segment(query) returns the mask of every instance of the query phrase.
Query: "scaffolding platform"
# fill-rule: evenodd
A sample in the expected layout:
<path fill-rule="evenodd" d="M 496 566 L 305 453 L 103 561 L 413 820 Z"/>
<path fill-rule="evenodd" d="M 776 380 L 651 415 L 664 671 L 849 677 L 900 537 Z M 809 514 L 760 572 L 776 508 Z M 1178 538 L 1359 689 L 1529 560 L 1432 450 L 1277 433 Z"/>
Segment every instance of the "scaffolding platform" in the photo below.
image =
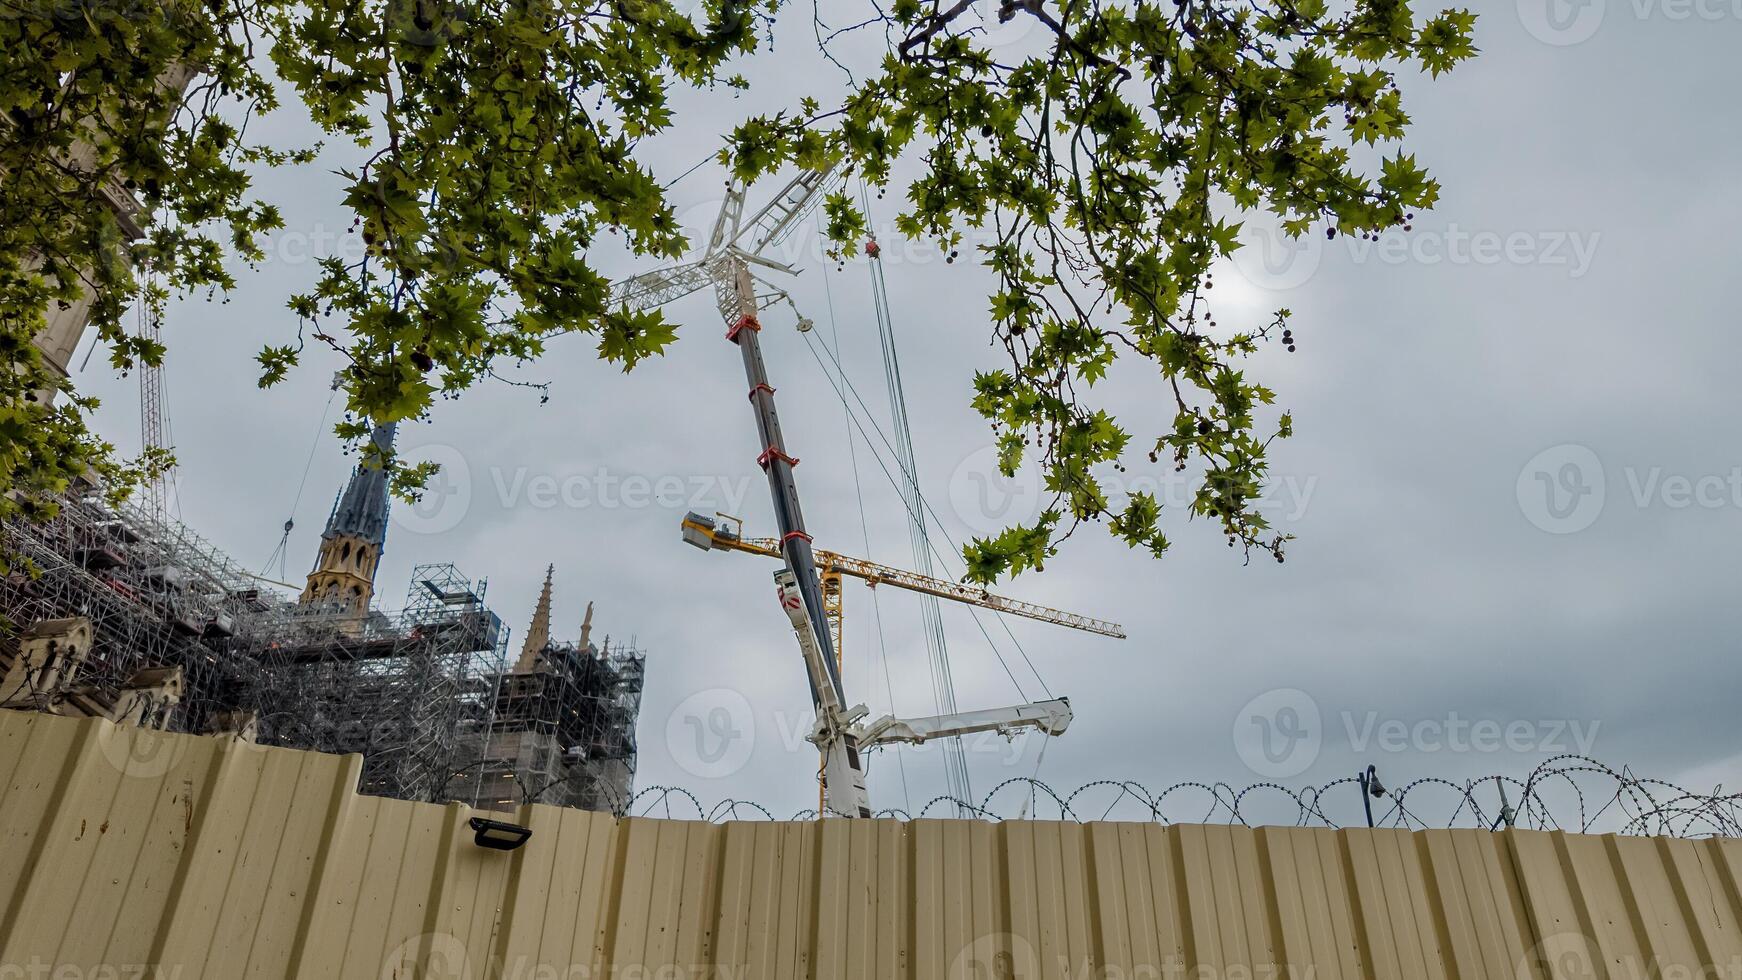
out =
<path fill-rule="evenodd" d="M 11 678 L 0 707 L 109 717 L 140 704 L 137 679 L 176 676 L 176 697 L 139 714 L 166 730 L 253 738 L 264 744 L 364 755 L 362 792 L 394 798 L 500 807 L 538 793 L 540 801 L 612 809 L 626 799 L 634 770 L 634 733 L 644 659 L 632 646 L 600 651 L 553 645 L 531 677 L 509 673 L 505 656 L 509 631 L 485 602 L 486 581 L 469 579 L 450 564 L 417 565 L 400 611 L 354 614 L 303 605 L 297 596 L 252 573 L 183 524 L 110 502 L 95 484 L 76 483 L 51 514 L 0 522 L 0 549 L 7 567 L 0 579 L 0 676 Z M 71 681 L 28 665 L 14 672 L 24 635 L 34 624 L 70 617 L 89 620 L 92 636 Z"/>

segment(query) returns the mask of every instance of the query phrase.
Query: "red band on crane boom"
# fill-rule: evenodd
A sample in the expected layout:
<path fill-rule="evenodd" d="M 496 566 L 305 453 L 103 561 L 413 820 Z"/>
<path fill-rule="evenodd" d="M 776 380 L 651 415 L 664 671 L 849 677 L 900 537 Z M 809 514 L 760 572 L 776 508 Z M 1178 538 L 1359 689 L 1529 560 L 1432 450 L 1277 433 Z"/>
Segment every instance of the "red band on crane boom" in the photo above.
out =
<path fill-rule="evenodd" d="M 739 318 L 727 332 L 726 337 L 729 341 L 735 342 L 740 331 L 746 328 L 760 332 L 760 325 L 756 316 L 751 313 L 746 313 Z"/>
<path fill-rule="evenodd" d="M 762 468 L 766 469 L 772 460 L 776 458 L 783 460 L 790 466 L 795 466 L 799 463 L 798 459 L 790 456 L 771 444 L 755 459 Z"/>
<path fill-rule="evenodd" d="M 812 542 L 812 536 L 805 532 L 796 530 L 788 532 L 780 539 L 783 546 L 788 540 L 795 538 L 802 538 L 808 543 Z"/>
<path fill-rule="evenodd" d="M 758 384 L 750 390 L 748 397 L 753 399 L 758 391 L 765 391 L 771 396 L 775 393 L 775 389 L 767 383 L 763 382 Z"/>

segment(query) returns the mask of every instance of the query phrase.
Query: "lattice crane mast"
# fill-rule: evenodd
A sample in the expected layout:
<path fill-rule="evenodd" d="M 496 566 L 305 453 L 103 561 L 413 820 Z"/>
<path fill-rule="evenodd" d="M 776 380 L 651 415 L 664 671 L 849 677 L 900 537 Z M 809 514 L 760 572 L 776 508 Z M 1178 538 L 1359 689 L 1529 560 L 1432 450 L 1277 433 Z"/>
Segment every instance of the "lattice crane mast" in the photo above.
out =
<path fill-rule="evenodd" d="M 803 519 L 793 473 L 797 461 L 786 449 L 760 348 L 760 311 L 782 301 L 793 308 L 801 332 L 812 328 L 783 288 L 763 277 L 769 270 L 796 275 L 796 269 L 769 256 L 769 252 L 789 235 L 839 177 L 832 169 L 802 171 L 757 212 L 745 219 L 746 188 L 741 181 L 731 181 L 708 243 L 700 258 L 622 280 L 611 290 L 613 303 L 639 308 L 662 305 L 710 286 L 727 327 L 727 339 L 739 348 L 762 447 L 756 459 L 768 478 L 785 569 L 774 574 L 780 603 L 793 625 L 817 712 L 817 723 L 809 738 L 823 753 L 824 814 L 871 817 L 859 746 L 901 741 L 920 741 L 981 731 L 1033 728 L 1056 736 L 1071 720 L 1068 705 L 1062 700 L 914 720 L 881 718 L 865 725 L 868 708 L 848 702 L 843 689 L 818 563 Z"/>
<path fill-rule="evenodd" d="M 797 308 L 785 290 L 761 275 L 768 270 L 796 276 L 797 270 L 766 255 L 786 240 L 840 177 L 832 170 L 805 170 L 792 180 L 777 196 L 747 220 L 743 216 L 747 190 L 740 180 L 730 182 L 706 247 L 699 258 L 621 280 L 612 287 L 611 302 L 635 308 L 658 307 L 711 286 L 727 324 L 735 324 L 745 312 L 736 288 L 740 270 L 749 274 L 752 314 L 783 301 L 798 314 Z M 811 320 L 799 316 L 800 330 L 810 330 Z"/>
<path fill-rule="evenodd" d="M 163 407 L 161 365 L 147 364 L 142 360 L 137 363 L 140 385 L 141 449 L 146 453 L 169 451 Z M 160 526 L 167 520 L 169 474 L 153 460 L 143 487 L 143 506 Z M 138 333 L 141 338 L 155 344 L 161 344 L 161 323 L 142 292 L 138 315 Z"/>

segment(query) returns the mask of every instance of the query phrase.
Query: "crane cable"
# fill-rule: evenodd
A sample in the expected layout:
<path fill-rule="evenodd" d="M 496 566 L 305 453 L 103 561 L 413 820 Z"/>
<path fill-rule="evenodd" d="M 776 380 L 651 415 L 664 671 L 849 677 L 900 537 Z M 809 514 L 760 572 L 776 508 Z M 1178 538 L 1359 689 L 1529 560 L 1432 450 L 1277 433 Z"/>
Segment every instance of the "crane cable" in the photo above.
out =
<path fill-rule="evenodd" d="M 855 422 L 850 405 L 841 397 L 844 419 L 847 424 L 847 440 L 859 512 L 865 557 L 874 560 L 870 543 L 862 483 L 857 463 L 856 442 L 852 427 Z M 891 714 L 896 713 L 886 640 L 881 617 L 879 593 L 874 589 L 870 589 L 878 643 L 878 654 Z M 834 348 L 839 351 L 841 341 L 828 272 L 826 266 L 822 277 Z M 912 802 L 905 767 L 905 753 L 895 753 L 901 779 L 905 809 L 911 812 Z"/>
<path fill-rule="evenodd" d="M 871 413 L 869 407 L 852 383 L 838 357 L 826 344 L 811 344 L 809 333 L 803 334 L 814 358 L 842 401 L 846 404 L 846 394 L 850 392 L 884 445 L 893 453 L 893 447 Z M 970 614 L 1020 696 L 1026 700 L 1029 696 L 1016 678 L 1004 656 L 985 628 L 977 608 L 970 605 L 965 607 Z M 1004 616 L 995 617 L 1017 649 L 1029 671 L 1049 698 L 1054 696 L 1046 682 L 1014 634 Z M 891 486 L 899 492 L 899 485 L 873 444 L 861 418 L 861 413 L 848 406 L 849 415 L 872 451 L 873 456 Z M 920 508 L 927 514 L 952 549 L 961 550 L 923 493 L 919 497 Z M 828 355 L 833 366 L 833 373 L 817 354 L 818 346 Z M 933 545 L 933 555 L 948 565 L 948 559 Z"/>
<path fill-rule="evenodd" d="M 891 420 L 896 444 L 895 458 L 902 475 L 900 491 L 907 505 L 914 571 L 931 578 L 935 573 L 925 518 L 918 504 L 919 488 L 916 459 L 882 265 L 874 241 L 866 248 L 870 256 L 868 268 Z M 921 615 L 929 658 L 934 700 L 939 714 L 954 714 L 959 711 L 954 689 L 953 672 L 938 599 L 928 595 L 920 599 Z M 958 737 L 945 740 L 943 756 L 948 786 L 957 800 L 971 799 L 971 789 L 963 741 Z M 860 190 L 863 214 L 870 215 L 869 195 L 862 180 Z"/>
<path fill-rule="evenodd" d="M 707 154 L 682 173 L 661 185 L 662 190 L 670 189 L 693 173 L 718 155 L 717 150 Z"/>
<path fill-rule="evenodd" d="M 287 576 L 288 538 L 294 526 L 294 516 L 297 510 L 312 467 L 313 458 L 322 442 L 322 433 L 334 401 L 340 389 L 336 383 L 332 389 L 316 428 L 315 438 L 305 462 L 304 468 L 291 504 L 289 515 L 283 525 L 281 538 L 276 548 L 268 558 L 262 570 L 266 574 L 270 574 L 273 562 L 278 561 L 280 579 Z"/>
<path fill-rule="evenodd" d="M 969 613 L 973 616 L 983 635 L 987 640 L 1002 667 L 1020 696 L 1027 700 L 1028 696 L 1024 690 L 1021 683 L 1012 671 L 1008 662 L 992 641 L 990 635 L 985 629 L 979 618 L 979 610 L 970 605 L 965 607 Z M 829 353 L 832 361 L 835 357 L 826 345 L 809 343 L 807 334 L 807 344 L 819 366 L 823 371 L 826 379 L 834 386 L 838 396 L 845 403 L 845 392 L 841 387 L 841 382 L 836 380 L 834 375 L 830 373 L 828 368 L 817 355 L 816 348 L 820 345 L 824 353 Z M 894 476 L 880 454 L 872 447 L 872 458 L 879 466 L 890 486 L 899 492 L 900 487 Z M 865 441 L 871 447 L 871 440 L 860 417 L 860 413 L 849 408 L 849 416 Z M 863 405 L 862 401 L 843 371 L 840 375 L 841 381 L 845 381 L 847 385 L 847 390 L 852 390 L 855 397 Z M 887 445 L 887 438 L 873 419 L 871 423 L 873 429 Z M 1044 685 L 1044 681 L 1036 671 L 1035 676 Z M 1029 662 L 1030 671 L 1034 671 L 1033 664 Z M 941 554 L 934 551 L 934 554 L 941 558 Z M 840 365 L 836 360 L 837 371 Z M 925 509 L 930 510 L 929 503 Z M 1023 658 L 1027 661 L 1026 653 Z"/>

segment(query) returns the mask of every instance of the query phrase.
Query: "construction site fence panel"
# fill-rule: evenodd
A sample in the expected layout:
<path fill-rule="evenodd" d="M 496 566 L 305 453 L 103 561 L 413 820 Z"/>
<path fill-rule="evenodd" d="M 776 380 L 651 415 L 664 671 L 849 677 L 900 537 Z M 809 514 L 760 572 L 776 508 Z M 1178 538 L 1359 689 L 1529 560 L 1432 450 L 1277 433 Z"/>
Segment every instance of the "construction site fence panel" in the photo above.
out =
<path fill-rule="evenodd" d="M 492 815 L 531 830 L 525 845 L 509 852 L 478 846 L 465 804 L 436 805 L 357 795 L 361 759 L 31 713 L 0 711 L 0 968 L 24 976 L 447 978 L 1076 978 L 1697 978 L 1742 976 L 1742 842 L 1525 831 L 1360 829 L 962 820 L 689 821 L 624 817 L 537 805 Z"/>

